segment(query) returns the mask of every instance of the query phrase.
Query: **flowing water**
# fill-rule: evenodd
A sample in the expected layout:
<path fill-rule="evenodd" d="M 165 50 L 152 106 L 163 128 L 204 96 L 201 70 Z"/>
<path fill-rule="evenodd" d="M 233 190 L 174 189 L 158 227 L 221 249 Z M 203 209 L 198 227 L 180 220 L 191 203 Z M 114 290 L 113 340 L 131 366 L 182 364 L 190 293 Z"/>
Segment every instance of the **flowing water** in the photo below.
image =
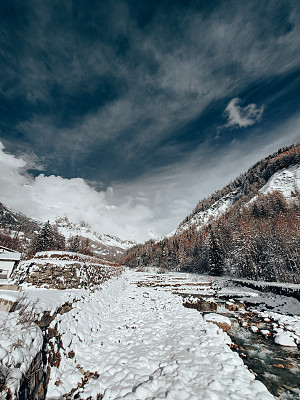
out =
<path fill-rule="evenodd" d="M 217 303 L 217 308 L 216 312 L 229 317 L 232 323 L 232 328 L 227 332 L 235 345 L 234 350 L 238 352 L 247 366 L 278 400 L 293 400 L 300 399 L 300 353 L 298 347 L 290 347 L 280 346 L 274 343 L 272 337 L 267 338 L 260 333 L 253 333 L 249 327 L 251 324 L 256 326 L 260 329 L 271 330 L 271 324 L 266 322 L 259 318 L 253 313 L 242 314 L 243 318 L 239 317 L 239 311 L 231 312 L 225 309 L 224 304 L 220 299 L 215 299 Z M 248 327 L 243 327 L 240 322 L 245 321 L 245 314 L 247 318 Z"/>
<path fill-rule="evenodd" d="M 238 301 L 239 296 L 229 296 L 236 299 L 229 302 L 225 300 L 226 296 L 218 297 L 218 291 L 213 286 L 211 282 L 207 282 L 207 277 L 204 277 L 205 282 L 187 283 L 191 278 L 182 275 L 168 274 L 159 276 L 157 275 L 149 276 L 149 285 L 166 290 L 171 290 L 175 293 L 183 297 L 185 306 L 187 306 L 198 309 L 202 313 L 212 312 L 221 314 L 230 318 L 232 326 L 228 333 L 233 343 L 233 350 L 238 352 L 245 364 L 269 390 L 273 394 L 276 399 L 285 400 L 300 400 L 300 353 L 298 347 L 290 347 L 280 346 L 274 343 L 272 336 L 266 338 L 260 331 L 265 330 L 272 331 L 272 326 L 271 322 L 258 317 L 257 313 L 253 312 L 245 312 L 245 306 Z M 191 295 L 195 300 L 199 299 L 198 304 L 191 303 L 187 304 Z M 250 328 L 250 326 L 255 326 L 259 328 L 259 333 L 254 333 Z M 198 293 L 195 289 L 195 285 L 198 286 Z"/>
<path fill-rule="evenodd" d="M 238 323 L 234 323 L 230 331 L 228 332 L 233 342 L 239 346 L 238 352 L 244 357 L 244 363 L 256 374 L 258 379 L 264 383 L 272 394 L 278 398 L 291 400 L 300 399 L 300 362 L 298 349 L 279 346 L 273 343 L 272 339 L 266 339 L 259 335 L 251 332 L 247 329 L 240 326 Z"/>

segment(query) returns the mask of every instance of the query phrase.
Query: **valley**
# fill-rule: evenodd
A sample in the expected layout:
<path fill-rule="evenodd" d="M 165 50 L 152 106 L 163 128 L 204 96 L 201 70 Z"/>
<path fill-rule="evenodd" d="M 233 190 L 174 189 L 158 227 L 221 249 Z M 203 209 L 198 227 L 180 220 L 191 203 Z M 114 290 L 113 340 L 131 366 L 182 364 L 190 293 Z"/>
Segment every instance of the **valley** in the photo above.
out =
<path fill-rule="evenodd" d="M 298 377 L 300 370 L 300 302 L 299 260 L 300 255 L 299 172 L 299 144 L 282 149 L 257 163 L 244 174 L 208 198 L 200 201 L 192 213 L 170 235 L 140 244 L 95 231 L 86 223 L 75 224 L 66 217 L 42 223 L 28 218 L 0 204 L 0 246 L 3 266 L 13 250 L 19 251 L 21 262 L 14 262 L 11 274 L 0 281 L 0 398 L 4 400 L 73 400 L 77 399 L 96 400 L 150 400 L 157 399 L 180 400 L 213 400 L 266 399 L 293 400 L 299 397 Z"/>
<path fill-rule="evenodd" d="M 157 1 L 125 0 L 1 0 L 0 80 L 0 400 L 300 400 L 300 15 L 300 0 L 161 0 Z"/>

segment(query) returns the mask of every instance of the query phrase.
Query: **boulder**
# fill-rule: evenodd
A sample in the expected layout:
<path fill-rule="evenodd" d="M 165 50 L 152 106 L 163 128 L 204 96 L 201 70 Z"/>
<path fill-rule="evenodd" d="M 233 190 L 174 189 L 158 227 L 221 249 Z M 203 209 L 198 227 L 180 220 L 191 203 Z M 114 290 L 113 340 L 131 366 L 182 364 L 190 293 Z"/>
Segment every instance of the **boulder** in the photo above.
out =
<path fill-rule="evenodd" d="M 231 322 L 229 318 L 225 316 L 219 314 L 213 313 L 209 313 L 204 316 L 204 319 L 206 322 L 210 322 L 215 324 L 224 331 L 227 332 L 231 327 Z"/>

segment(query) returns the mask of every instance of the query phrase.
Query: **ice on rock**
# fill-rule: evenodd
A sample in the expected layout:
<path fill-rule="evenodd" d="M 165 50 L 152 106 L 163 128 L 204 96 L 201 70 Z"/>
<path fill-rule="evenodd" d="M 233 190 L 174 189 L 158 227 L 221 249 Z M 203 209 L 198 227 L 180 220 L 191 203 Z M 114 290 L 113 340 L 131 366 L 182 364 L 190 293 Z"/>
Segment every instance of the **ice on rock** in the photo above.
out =
<path fill-rule="evenodd" d="M 279 332 L 281 333 L 277 333 L 274 338 L 274 342 L 279 345 L 284 346 L 293 347 L 297 347 L 297 345 L 296 343 L 289 333 L 285 332 Z"/>

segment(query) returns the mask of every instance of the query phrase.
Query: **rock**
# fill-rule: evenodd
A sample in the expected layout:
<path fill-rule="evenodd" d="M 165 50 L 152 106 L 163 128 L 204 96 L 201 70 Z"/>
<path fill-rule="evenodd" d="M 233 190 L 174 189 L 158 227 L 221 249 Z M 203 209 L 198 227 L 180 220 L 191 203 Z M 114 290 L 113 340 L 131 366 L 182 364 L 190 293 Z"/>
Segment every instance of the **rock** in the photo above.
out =
<path fill-rule="evenodd" d="M 26 374 L 24 374 L 20 383 L 20 388 L 18 394 L 16 398 L 24 400 L 31 400 L 44 399 L 47 388 L 48 383 L 50 376 L 50 369 L 44 368 L 42 352 L 39 352 L 31 364 L 30 368 L 26 372 Z"/>
<path fill-rule="evenodd" d="M 297 345 L 292 337 L 291 337 L 287 332 L 277 333 L 274 339 L 274 342 L 279 345 L 284 346 L 293 347 L 297 347 Z"/>
<path fill-rule="evenodd" d="M 184 307 L 189 308 L 194 308 L 198 310 L 199 311 L 207 312 L 212 311 L 216 311 L 217 309 L 217 304 L 214 302 L 207 301 L 200 299 L 196 302 L 192 302 L 188 301 L 184 303 L 183 302 Z"/>
<path fill-rule="evenodd" d="M 72 358 L 71 359 L 75 357 L 75 353 L 73 350 L 68 353 L 68 358 Z"/>
<path fill-rule="evenodd" d="M 280 368 L 280 369 L 284 369 L 285 367 L 281 364 L 273 364 L 273 367 Z"/>
<path fill-rule="evenodd" d="M 236 311 L 238 310 L 238 306 L 234 303 L 229 303 L 229 302 L 225 304 L 225 308 L 229 310 L 230 311 Z"/>
<path fill-rule="evenodd" d="M 209 313 L 204 316 L 204 320 L 207 322 L 210 322 L 215 324 L 224 331 L 227 332 L 231 327 L 231 322 L 229 318 L 225 316 L 214 313 Z"/>

